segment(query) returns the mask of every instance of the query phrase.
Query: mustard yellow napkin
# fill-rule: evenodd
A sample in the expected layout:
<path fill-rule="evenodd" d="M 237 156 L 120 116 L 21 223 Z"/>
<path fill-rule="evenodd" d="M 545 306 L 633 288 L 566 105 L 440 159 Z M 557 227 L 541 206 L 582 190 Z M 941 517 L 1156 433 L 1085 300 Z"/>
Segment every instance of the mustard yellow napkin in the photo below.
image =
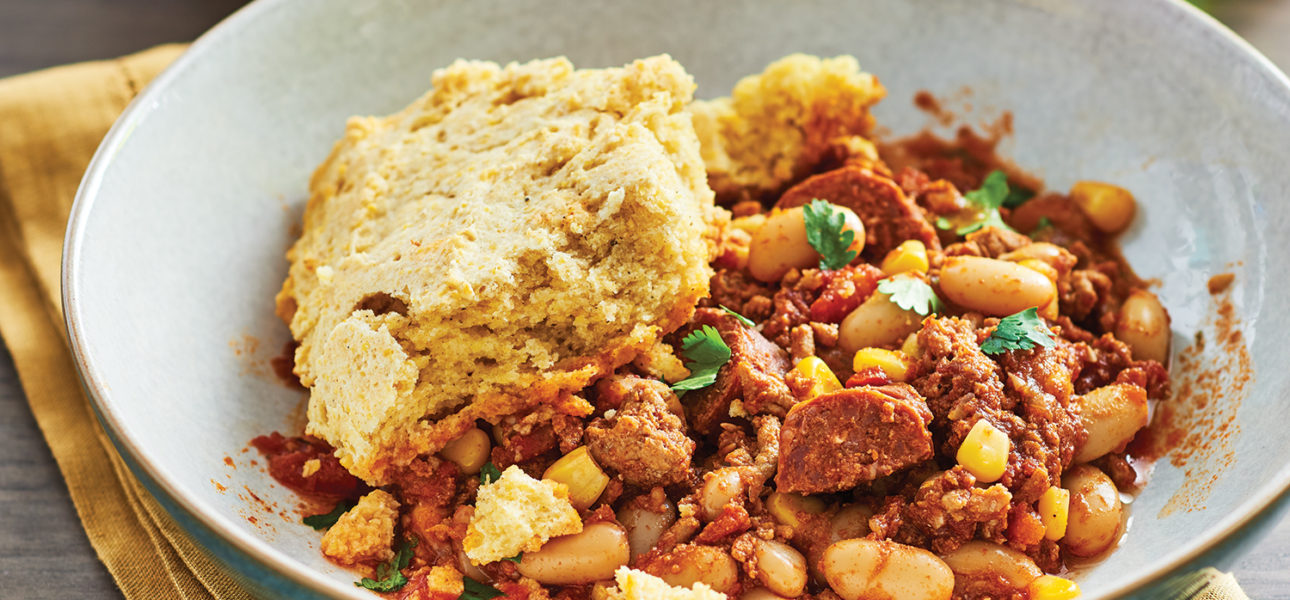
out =
<path fill-rule="evenodd" d="M 183 51 L 183 45 L 167 45 L 115 60 L 72 65 L 0 80 L 0 336 L 10 350 L 32 412 L 60 468 L 89 540 L 128 600 L 250 598 L 198 548 L 130 474 L 92 414 L 82 391 L 66 344 L 60 301 L 60 258 L 65 225 L 78 183 L 97 145 L 120 112 L 151 79 Z M 1170 596 L 1203 600 L 1247 600 L 1231 576 L 1207 568 L 1179 579 Z"/>
<path fill-rule="evenodd" d="M 184 46 L 170 45 L 115 60 L 72 65 L 0 80 L 0 335 L 11 352 L 29 405 L 62 473 L 89 540 L 126 597 L 131 600 L 180 598 L 185 600 L 250 598 L 202 552 L 128 472 L 93 416 L 82 393 L 66 343 L 60 303 L 60 258 L 65 225 L 79 180 L 100 140 L 125 106 L 159 72 L 182 52 Z"/>

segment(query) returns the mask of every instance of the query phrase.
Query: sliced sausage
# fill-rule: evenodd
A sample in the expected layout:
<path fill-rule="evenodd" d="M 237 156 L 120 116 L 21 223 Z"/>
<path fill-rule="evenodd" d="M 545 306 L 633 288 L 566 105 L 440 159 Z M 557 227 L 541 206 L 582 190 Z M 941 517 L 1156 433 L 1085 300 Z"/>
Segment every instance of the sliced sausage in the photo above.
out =
<path fill-rule="evenodd" d="M 817 198 L 851 209 L 865 225 L 866 242 L 862 255 L 871 262 L 879 260 L 905 240 L 914 239 L 922 241 L 928 248 L 940 248 L 935 229 L 926 221 L 922 209 L 915 204 L 892 179 L 880 175 L 869 169 L 853 165 L 843 167 L 810 177 L 794 186 L 782 195 L 776 206 L 785 209 L 805 205 Z"/>
<path fill-rule="evenodd" d="M 714 432 L 720 423 L 728 418 L 731 401 L 739 399 L 750 414 L 766 413 L 783 415 L 795 400 L 782 377 L 792 366 L 784 350 L 757 331 L 743 325 L 732 316 L 719 309 L 699 308 L 691 322 L 696 328 L 709 325 L 715 328 L 731 351 L 731 358 L 719 371 L 715 383 L 704 389 L 688 392 L 685 401 L 692 428 L 705 435 Z"/>
<path fill-rule="evenodd" d="M 815 493 L 846 490 L 931 458 L 933 454 L 931 434 L 928 429 L 932 414 L 923 398 L 911 387 L 905 384 L 841 389 L 798 404 L 789 412 L 781 429 L 780 454 L 776 479 L 777 489 L 782 492 Z"/>

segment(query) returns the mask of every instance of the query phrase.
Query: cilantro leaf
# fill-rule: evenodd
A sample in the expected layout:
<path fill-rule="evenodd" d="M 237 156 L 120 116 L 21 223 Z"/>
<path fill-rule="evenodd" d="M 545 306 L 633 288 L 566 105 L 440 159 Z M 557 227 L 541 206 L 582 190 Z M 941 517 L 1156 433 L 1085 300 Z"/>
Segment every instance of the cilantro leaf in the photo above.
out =
<path fill-rule="evenodd" d="M 507 557 L 502 559 L 503 560 L 512 562 L 519 565 L 522 561 L 523 556 L 523 552 L 521 552 L 516 555 L 511 557 Z"/>
<path fill-rule="evenodd" d="M 481 467 L 480 474 L 481 484 L 490 484 L 497 480 L 501 477 L 501 472 L 491 461 L 486 463 Z"/>
<path fill-rule="evenodd" d="M 891 301 L 904 310 L 911 310 L 924 317 L 933 312 L 942 312 L 943 304 L 929 284 L 915 277 L 891 277 L 882 280 L 878 283 L 877 290 L 890 296 Z"/>
<path fill-rule="evenodd" d="M 464 591 L 458 596 L 458 600 L 488 600 L 506 595 L 504 593 L 489 585 L 477 581 L 467 576 L 463 576 L 463 581 Z"/>
<path fill-rule="evenodd" d="M 802 207 L 808 242 L 821 255 L 820 268 L 827 270 L 837 270 L 849 264 L 858 255 L 855 250 L 850 249 L 855 240 L 855 232 L 845 228 L 845 214 L 829 202 L 819 199 L 814 199 L 808 204 Z"/>
<path fill-rule="evenodd" d="M 328 513 L 318 514 L 307 516 L 302 519 L 303 524 L 307 525 L 317 530 L 321 530 L 326 529 L 336 523 L 339 518 L 353 506 L 351 502 L 343 500 L 336 504 L 334 508 Z"/>
<path fill-rule="evenodd" d="M 691 371 L 690 376 L 672 385 L 672 390 L 696 390 L 714 384 L 719 369 L 731 358 L 731 351 L 714 327 L 706 325 L 682 338 L 682 354 L 685 359 L 685 367 Z"/>
<path fill-rule="evenodd" d="M 755 327 L 755 323 L 746 317 L 731 309 L 723 305 L 719 305 L 718 307 L 744 325 L 751 328 Z"/>
<path fill-rule="evenodd" d="M 376 569 L 377 579 L 365 578 L 355 583 L 356 586 L 379 592 L 386 593 L 396 591 L 402 588 L 408 581 L 401 571 L 408 566 L 413 554 L 412 549 L 416 544 L 415 539 L 405 539 L 393 558 L 378 565 Z"/>
<path fill-rule="evenodd" d="M 988 354 L 998 354 L 1013 350 L 1029 350 L 1038 345 L 1049 349 L 1056 345 L 1051 332 L 1043 320 L 1039 318 L 1036 308 L 1033 307 L 1003 318 L 992 333 L 981 345 L 982 351 Z"/>
<path fill-rule="evenodd" d="M 1023 204 L 1028 201 L 1036 195 L 1034 191 L 1024 188 L 1010 188 L 1002 204 L 1006 208 L 1015 208 Z"/>
<path fill-rule="evenodd" d="M 955 229 L 956 235 L 965 235 L 988 226 L 1011 230 L 1009 226 L 1004 223 L 998 209 L 1005 204 L 1009 194 L 1006 175 L 1001 170 L 993 170 L 985 179 L 979 189 L 965 193 L 964 198 L 981 210 L 982 216 L 978 221 Z"/>
<path fill-rule="evenodd" d="M 1053 224 L 1050 218 L 1046 216 L 1042 216 L 1038 221 L 1035 228 L 1031 231 L 1030 235 L 1032 236 L 1046 229 L 1052 228 Z"/>

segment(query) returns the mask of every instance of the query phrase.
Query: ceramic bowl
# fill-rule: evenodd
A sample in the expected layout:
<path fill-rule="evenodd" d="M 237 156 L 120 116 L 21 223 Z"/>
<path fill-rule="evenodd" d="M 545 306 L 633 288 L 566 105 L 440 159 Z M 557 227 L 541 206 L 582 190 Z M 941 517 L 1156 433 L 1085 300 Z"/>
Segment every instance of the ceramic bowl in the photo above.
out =
<path fill-rule="evenodd" d="M 425 91 L 433 70 L 461 57 L 507 61 L 566 54 L 580 67 L 611 66 L 665 51 L 684 64 L 699 83 L 701 98 L 727 93 L 736 79 L 789 52 L 854 55 L 889 88 L 877 112 L 878 122 L 895 134 L 914 133 L 929 122 L 910 100 L 919 89 L 952 100 L 983 121 L 1010 110 L 1014 132 L 1000 149 L 1060 191 L 1080 178 L 1113 181 L 1135 192 L 1142 209 L 1123 246 L 1140 275 L 1159 281 L 1158 291 L 1172 313 L 1175 349 L 1185 349 L 1201 331 L 1211 343 L 1191 350 L 1191 365 L 1210 370 L 1214 384 L 1186 400 L 1208 399 L 1210 418 L 1189 422 L 1195 446 L 1176 462 L 1161 461 L 1148 488 L 1133 502 L 1131 528 L 1113 558 L 1082 568 L 1078 577 L 1088 599 L 1142 593 L 1187 564 L 1225 564 L 1246 534 L 1272 518 L 1290 479 L 1287 329 L 1290 240 L 1290 84 L 1268 61 L 1208 17 L 1177 1 L 850 0 L 590 3 L 577 0 L 260 0 L 209 32 L 137 99 L 104 140 L 81 186 L 67 235 L 63 286 L 65 313 L 75 358 L 101 421 L 138 476 L 205 549 L 259 596 L 363 598 L 352 574 L 322 559 L 318 534 L 297 523 L 294 496 L 274 483 L 243 449 L 258 433 L 299 428 L 302 396 L 278 383 L 264 364 L 289 336 L 272 311 L 312 169 L 325 157 L 350 114 L 388 114 Z M 1244 337 L 1221 345 L 1206 279 L 1222 271 L 1236 274 L 1228 296 Z"/>

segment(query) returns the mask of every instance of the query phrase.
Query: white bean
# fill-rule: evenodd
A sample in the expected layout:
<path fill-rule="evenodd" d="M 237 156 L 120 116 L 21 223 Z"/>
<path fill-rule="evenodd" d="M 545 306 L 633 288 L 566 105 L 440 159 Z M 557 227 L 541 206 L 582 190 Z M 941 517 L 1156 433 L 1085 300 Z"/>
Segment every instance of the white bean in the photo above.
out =
<path fill-rule="evenodd" d="M 859 504 L 845 505 L 831 518 L 830 527 L 830 542 L 836 542 L 846 539 L 861 538 L 867 536 L 870 531 L 868 521 L 873 516 L 873 512 L 869 507 Z"/>
<path fill-rule="evenodd" d="M 850 353 L 866 347 L 885 347 L 897 343 L 920 327 L 922 316 L 911 310 L 903 309 L 891 301 L 889 295 L 874 291 L 863 303 L 844 318 L 839 327 L 838 345 Z"/>
<path fill-rule="evenodd" d="M 975 581 L 996 583 L 1001 582 L 1014 590 L 1022 590 L 1043 573 L 1031 558 L 1018 551 L 995 543 L 976 540 L 965 543 L 957 549 L 940 557 L 954 573 L 956 589 L 961 590 Z"/>
<path fill-rule="evenodd" d="M 821 560 L 821 568 L 831 589 L 845 600 L 886 598 L 908 600 L 949 600 L 954 590 L 954 575 L 943 561 L 927 550 L 883 540 L 851 539 L 834 543 L 825 550 Z"/>
<path fill-rule="evenodd" d="M 753 277 L 764 282 L 776 282 L 791 269 L 811 267 L 819 262 L 820 256 L 809 243 L 803 215 L 803 207 L 796 207 L 770 214 L 753 235 L 749 248 L 747 269 Z M 862 222 L 850 209 L 834 206 L 844 214 L 844 230 L 855 231 L 855 240 L 849 248 L 859 253 L 864 247 L 865 231 Z"/>
<path fill-rule="evenodd" d="M 1071 554 L 1082 557 L 1091 557 L 1099 555 L 1111 548 L 1118 540 L 1121 529 L 1123 508 L 1118 491 L 1110 478 L 1097 468 L 1087 465 L 1077 465 L 1068 470 L 1062 478 L 1064 488 L 1068 489 L 1071 495 L 1066 533 L 1059 543 Z"/>
<path fill-rule="evenodd" d="M 524 552 L 518 567 L 520 573 L 541 583 L 551 585 L 585 584 L 612 578 L 616 569 L 627 564 L 630 558 L 630 552 L 626 534 L 619 525 L 608 522 L 602 522 L 586 526 L 582 532 L 551 539 L 536 552 Z"/>
<path fill-rule="evenodd" d="M 1153 360 L 1166 365 L 1169 357 L 1170 331 L 1170 318 L 1155 294 L 1144 290 L 1135 290 L 1125 300 L 1121 306 L 1114 335 L 1129 346 L 1132 351 L 1133 358 L 1140 360 Z"/>
<path fill-rule="evenodd" d="M 967 309 L 978 311 L 990 316 L 1007 316 L 1031 307 L 1042 308 L 1056 296 L 1056 290 L 1052 281 L 1036 271 L 1009 261 L 971 256 L 955 256 L 946 258 L 940 271 L 939 286 L 945 298 Z"/>
<path fill-rule="evenodd" d="M 617 511 L 617 519 L 626 529 L 632 559 L 649 551 L 655 546 L 662 535 L 676 520 L 676 511 L 670 501 L 666 501 L 662 512 L 656 512 L 642 508 L 634 503 L 630 503 Z"/>
<path fill-rule="evenodd" d="M 714 471 L 707 476 L 698 494 L 698 498 L 702 515 L 705 520 L 711 521 L 719 516 L 725 506 L 738 496 L 744 492 L 744 486 L 739 474 L 735 469 L 726 467 Z"/>
<path fill-rule="evenodd" d="M 1092 461 L 1110 452 L 1122 450 L 1138 431 L 1148 425 L 1148 405 L 1144 388 L 1129 384 L 1111 384 L 1093 390 L 1076 400 L 1080 421 L 1088 433 L 1087 440 L 1076 450 L 1074 461 L 1079 463 Z"/>
<path fill-rule="evenodd" d="M 758 580 L 773 592 L 785 597 L 794 598 L 803 594 L 807 581 L 807 562 L 805 557 L 793 547 L 780 541 L 770 540 L 759 540 L 754 549 L 758 572 Z"/>
<path fill-rule="evenodd" d="M 738 584 L 738 564 L 726 551 L 718 547 L 689 544 L 681 544 L 660 558 L 642 566 L 642 570 L 656 576 L 673 586 L 691 588 L 697 583 L 701 582 L 724 595 L 732 593 Z"/>
<path fill-rule="evenodd" d="M 745 591 L 740 595 L 739 600 L 789 600 L 779 595 L 763 587 L 757 587 Z"/>

